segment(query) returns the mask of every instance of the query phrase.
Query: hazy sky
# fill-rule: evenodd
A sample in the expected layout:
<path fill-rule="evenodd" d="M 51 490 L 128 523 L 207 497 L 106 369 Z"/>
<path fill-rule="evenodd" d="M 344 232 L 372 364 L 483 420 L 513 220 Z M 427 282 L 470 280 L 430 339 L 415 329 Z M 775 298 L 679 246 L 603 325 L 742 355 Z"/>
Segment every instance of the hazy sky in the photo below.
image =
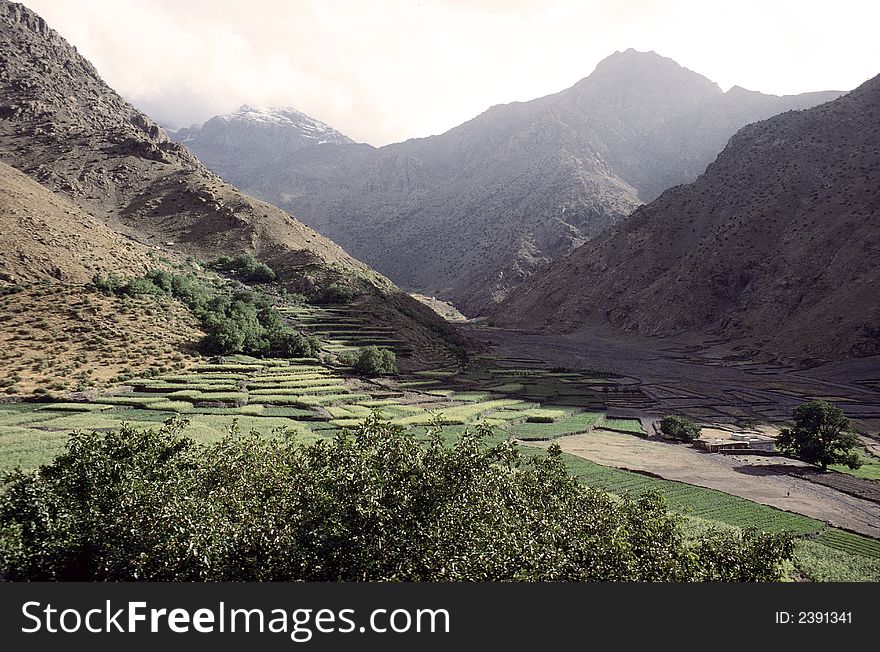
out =
<path fill-rule="evenodd" d="M 237 108 L 240 104 L 293 106 L 358 140 L 376 145 L 445 131 L 498 103 L 531 99 L 564 89 L 590 73 L 598 61 L 618 49 L 653 50 L 717 82 L 725 90 L 733 85 L 779 94 L 829 89 L 848 90 L 880 72 L 880 2 L 869 0 L 615 0 L 23 0 L 91 60 L 108 83 L 156 120 L 182 127 Z"/>

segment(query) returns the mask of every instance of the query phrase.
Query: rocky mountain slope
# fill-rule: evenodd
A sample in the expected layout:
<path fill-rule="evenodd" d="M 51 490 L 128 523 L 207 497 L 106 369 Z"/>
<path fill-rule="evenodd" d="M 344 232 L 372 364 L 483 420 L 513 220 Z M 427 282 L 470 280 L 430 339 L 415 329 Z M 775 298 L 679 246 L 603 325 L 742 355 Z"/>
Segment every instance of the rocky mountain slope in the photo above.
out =
<path fill-rule="evenodd" d="M 291 210 L 310 225 L 403 286 L 447 298 L 472 315 L 497 302 L 538 267 L 584 243 L 669 186 L 694 180 L 740 126 L 789 109 L 809 107 L 837 96 L 834 92 L 777 97 L 734 88 L 724 94 L 715 83 L 657 54 L 630 50 L 607 57 L 590 76 L 563 92 L 528 102 L 494 106 L 474 119 L 443 134 L 377 148 L 362 144 L 315 144 L 285 151 L 267 146 L 260 166 L 253 148 L 248 147 L 242 160 L 223 143 L 244 140 L 254 127 L 234 137 L 232 122 L 212 143 L 206 130 L 217 118 L 209 121 L 189 146 L 225 178 L 253 194 Z"/>
<path fill-rule="evenodd" d="M 63 196 L 51 192 L 30 178 L 5 164 L 0 162 L 0 213 L 3 217 L 3 227 L 0 231 L 0 249 L 3 253 L 0 263 L 0 281 L 11 283 L 35 282 L 48 278 L 69 283 L 85 283 L 97 273 L 104 275 L 112 273 L 122 277 L 142 274 L 150 268 L 152 251 L 147 247 L 122 236 Z"/>
<path fill-rule="evenodd" d="M 711 334 L 775 356 L 815 359 L 831 359 L 880 354 L 880 75 L 841 98 L 805 111 L 785 113 L 741 129 L 697 182 L 670 189 L 604 235 L 545 268 L 517 290 L 496 311 L 492 319 L 503 325 L 567 332 L 609 323 L 622 329 L 648 335 Z"/>
<path fill-rule="evenodd" d="M 170 141 L 163 129 L 129 104 L 103 82 L 92 65 L 36 14 L 19 4 L 0 0 L 0 161 L 20 171 L 77 208 L 67 226 L 78 230 L 82 240 L 107 229 L 177 259 L 191 255 L 203 260 L 244 251 L 252 252 L 277 270 L 288 288 L 314 294 L 329 283 L 340 282 L 356 287 L 370 306 L 399 328 L 401 335 L 419 342 L 433 342 L 443 323 L 430 311 L 328 239 L 314 232 L 283 210 L 243 194 L 208 170 L 184 146 Z M 83 213 L 107 226 L 96 230 Z M 2 215 L 4 229 L 11 216 Z"/>

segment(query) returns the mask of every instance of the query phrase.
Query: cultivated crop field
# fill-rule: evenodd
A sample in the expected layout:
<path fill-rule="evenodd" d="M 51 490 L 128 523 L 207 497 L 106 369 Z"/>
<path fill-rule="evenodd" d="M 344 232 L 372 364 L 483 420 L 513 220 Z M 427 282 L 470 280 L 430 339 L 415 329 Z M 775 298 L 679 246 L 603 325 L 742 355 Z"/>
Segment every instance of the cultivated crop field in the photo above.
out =
<path fill-rule="evenodd" d="M 5 470 L 20 465 L 31 468 L 50 459 L 62 450 L 68 433 L 75 430 L 106 430 L 120 427 L 123 421 L 139 427 L 155 426 L 176 415 L 190 421 L 187 431 L 195 439 L 208 442 L 221 438 L 234 424 L 242 431 L 254 430 L 264 433 L 284 431 L 301 439 L 331 436 L 340 428 L 355 427 L 374 412 L 417 435 L 436 422 L 445 423 L 445 437 L 456 426 L 473 428 L 479 423 L 498 427 L 501 437 L 549 438 L 572 432 L 585 432 L 602 422 L 604 414 L 514 397 L 510 391 L 478 391 L 471 386 L 471 377 L 466 376 L 464 384 L 451 382 L 458 374 L 452 370 L 419 373 L 398 382 L 389 380 L 373 381 L 350 376 L 343 369 L 320 363 L 317 359 L 260 359 L 238 355 L 196 365 L 187 370 L 128 380 L 114 389 L 97 394 L 90 402 L 31 402 L 0 404 L 0 450 L 4 452 L 0 466 Z M 508 383 L 501 390 L 513 390 L 521 386 Z"/>
<path fill-rule="evenodd" d="M 368 379 L 353 377 L 347 370 L 315 359 L 258 359 L 240 355 L 225 357 L 187 369 L 128 381 L 85 402 L 33 402 L 0 404 L 0 469 L 33 468 L 62 452 L 71 430 L 112 430 L 127 422 L 137 427 L 154 428 L 169 418 L 179 416 L 188 420 L 187 434 L 200 442 L 217 441 L 234 427 L 243 432 L 256 431 L 265 436 L 292 436 L 303 442 L 332 436 L 344 428 L 355 427 L 375 412 L 423 441 L 434 424 L 441 423 L 440 437 L 448 443 L 481 425 L 492 427 L 483 444 L 491 445 L 512 437 L 526 442 L 600 430 L 645 436 L 639 419 L 608 416 L 614 405 L 623 405 L 623 396 L 637 396 L 637 390 L 622 380 L 584 372 L 553 371 L 525 366 L 524 361 L 482 360 L 463 370 L 449 368 L 390 378 Z M 868 574 L 864 579 L 880 579 L 880 542 L 827 526 L 820 521 L 713 490 L 596 464 L 576 456 L 563 456 L 572 474 L 585 484 L 618 495 L 658 491 L 665 496 L 670 508 L 696 521 L 736 528 L 755 528 L 771 532 L 788 531 L 801 538 L 795 563 L 802 575 L 815 579 L 852 579 L 857 573 Z M 526 454 L 541 454 L 537 450 L 525 448 Z"/>

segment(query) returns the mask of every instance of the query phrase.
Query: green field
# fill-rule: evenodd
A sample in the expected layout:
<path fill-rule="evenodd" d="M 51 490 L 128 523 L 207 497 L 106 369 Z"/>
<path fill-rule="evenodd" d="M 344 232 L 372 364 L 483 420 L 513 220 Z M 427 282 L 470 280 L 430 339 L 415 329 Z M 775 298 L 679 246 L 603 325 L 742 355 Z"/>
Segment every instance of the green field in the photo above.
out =
<path fill-rule="evenodd" d="M 571 434 L 592 432 L 595 427 L 644 436 L 639 420 L 606 417 L 601 387 L 611 381 L 574 372 L 549 372 L 540 369 L 479 367 L 457 374 L 448 370 L 418 374 L 389 387 L 364 383 L 337 370 L 308 361 L 260 360 L 243 357 L 198 366 L 190 373 L 175 373 L 136 382 L 133 391 L 98 397 L 93 403 L 34 403 L 0 404 L 0 472 L 19 466 L 33 468 L 62 452 L 70 431 L 115 429 L 125 422 L 137 427 L 154 428 L 176 414 L 190 421 L 186 432 L 199 442 L 217 441 L 235 425 L 243 432 L 256 431 L 267 437 L 283 431 L 304 442 L 334 435 L 341 428 L 355 427 L 376 411 L 422 440 L 439 415 L 446 423 L 438 435 L 449 444 L 480 423 L 496 427 L 483 443 L 490 446 L 511 437 L 523 440 L 546 440 Z M 671 509 L 685 516 L 689 524 L 742 528 L 753 527 L 770 532 L 789 531 L 799 537 L 793 566 L 801 576 L 816 580 L 880 580 L 880 541 L 839 530 L 814 519 L 759 504 L 721 492 L 596 464 L 567 454 L 563 459 L 574 476 L 586 485 L 617 495 L 655 490 L 664 495 Z M 876 478 L 880 471 L 877 459 L 865 457 L 862 477 Z M 525 455 L 543 454 L 535 449 L 524 448 Z"/>
<path fill-rule="evenodd" d="M 851 469 L 843 465 L 833 465 L 829 466 L 830 469 L 864 479 L 875 480 L 880 480 L 880 459 L 867 453 L 863 448 L 859 452 L 859 459 L 862 465 L 857 469 Z"/>
<path fill-rule="evenodd" d="M 824 525 L 821 521 L 756 503 L 715 490 L 657 478 L 633 472 L 600 465 L 575 456 L 564 455 L 565 462 L 572 474 L 585 484 L 620 496 L 628 492 L 637 494 L 653 490 L 662 493 L 672 509 L 690 515 L 739 527 L 752 527 L 771 532 L 788 531 L 799 535 L 817 533 Z"/>
<path fill-rule="evenodd" d="M 506 432 L 517 439 L 526 440 L 552 439 L 556 437 L 579 433 L 587 432 L 596 426 L 603 418 L 603 413 L 581 412 L 553 423 L 524 423 L 506 426 L 504 428 Z"/>

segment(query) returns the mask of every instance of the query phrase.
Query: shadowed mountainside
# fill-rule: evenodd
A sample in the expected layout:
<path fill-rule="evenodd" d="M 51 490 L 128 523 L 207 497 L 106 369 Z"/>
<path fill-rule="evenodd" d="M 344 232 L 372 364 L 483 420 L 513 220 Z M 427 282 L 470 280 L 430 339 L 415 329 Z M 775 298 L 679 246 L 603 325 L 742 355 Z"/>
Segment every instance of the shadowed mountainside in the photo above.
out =
<path fill-rule="evenodd" d="M 255 195 L 285 207 L 402 286 L 447 298 L 467 313 L 478 314 L 502 298 L 541 265 L 563 255 L 597 235 L 670 186 L 693 180 L 711 162 L 731 135 L 743 125 L 789 109 L 806 108 L 838 96 L 836 91 L 779 97 L 734 88 L 724 94 L 715 83 L 657 54 L 627 50 L 604 59 L 592 74 L 565 91 L 535 100 L 495 106 L 472 120 L 438 136 L 411 140 L 378 148 L 323 139 L 302 140 L 315 134 L 289 123 L 286 140 L 278 137 L 279 124 L 247 111 L 211 120 L 195 136 L 190 130 L 178 136 L 225 178 Z M 240 155 L 225 143 L 250 141 Z M 274 135 L 257 155 L 266 133 Z"/>
<path fill-rule="evenodd" d="M 841 98 L 806 111 L 785 113 L 741 129 L 697 182 L 670 189 L 604 235 L 545 268 L 517 290 L 492 315 L 498 324 L 557 332 L 570 332 L 609 322 L 622 329 L 648 335 L 711 334 L 775 356 L 815 359 L 833 359 L 880 354 L 880 75 Z"/>

